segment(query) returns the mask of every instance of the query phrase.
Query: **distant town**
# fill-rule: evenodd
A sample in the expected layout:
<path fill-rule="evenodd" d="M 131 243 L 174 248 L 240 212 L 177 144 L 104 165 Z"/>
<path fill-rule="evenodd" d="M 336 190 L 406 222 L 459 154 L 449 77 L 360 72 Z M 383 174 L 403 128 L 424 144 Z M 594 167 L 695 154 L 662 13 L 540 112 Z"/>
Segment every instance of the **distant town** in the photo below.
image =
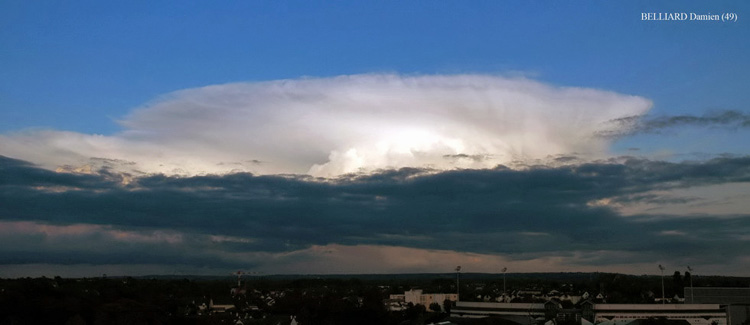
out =
<path fill-rule="evenodd" d="M 177 277 L 161 276 L 143 277 L 47 278 L 0 279 L 0 324 L 298 324 L 434 324 L 607 325 L 671 324 L 676 325 L 750 325 L 750 277 L 693 276 L 688 272 L 676 272 L 665 276 L 644 275 L 640 276 L 606 273 L 509 273 L 489 274 L 467 273 L 381 275 L 255 275 L 242 272 L 219 277 Z"/>

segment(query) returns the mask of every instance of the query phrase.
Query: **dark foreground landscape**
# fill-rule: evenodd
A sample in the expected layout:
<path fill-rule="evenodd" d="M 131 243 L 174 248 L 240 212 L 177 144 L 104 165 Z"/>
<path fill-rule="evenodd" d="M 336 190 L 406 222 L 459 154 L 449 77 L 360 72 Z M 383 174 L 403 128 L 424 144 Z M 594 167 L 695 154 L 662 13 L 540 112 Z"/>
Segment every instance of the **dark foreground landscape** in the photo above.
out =
<path fill-rule="evenodd" d="M 272 276 L 249 276 L 239 277 L 151 277 L 45 278 L 0 279 L 0 324 L 429 324 L 449 321 L 458 324 L 494 324 L 502 321 L 457 319 L 450 317 L 451 301 L 435 302 L 427 306 L 394 302 L 390 296 L 417 288 L 426 293 L 456 293 L 456 274 L 409 274 L 401 275 Z M 537 302 L 555 295 L 586 296 L 612 303 L 656 303 L 661 297 L 662 277 L 598 273 L 537 273 L 529 274 L 494 274 L 460 274 L 460 301 L 498 301 L 503 295 L 512 297 L 512 302 Z M 663 278 L 665 296 L 679 304 L 685 288 L 692 284 L 697 287 L 749 287 L 750 278 L 709 276 L 690 278 L 690 274 L 675 273 Z"/>

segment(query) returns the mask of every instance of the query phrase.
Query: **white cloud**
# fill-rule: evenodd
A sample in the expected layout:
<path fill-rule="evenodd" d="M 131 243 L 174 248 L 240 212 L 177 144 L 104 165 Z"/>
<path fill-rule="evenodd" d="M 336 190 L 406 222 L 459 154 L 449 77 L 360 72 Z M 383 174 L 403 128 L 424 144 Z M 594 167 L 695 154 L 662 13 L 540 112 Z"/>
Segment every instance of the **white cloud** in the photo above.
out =
<path fill-rule="evenodd" d="M 288 173 L 308 173 L 318 176 L 333 176 L 350 172 L 403 167 L 430 167 L 438 169 L 491 167 L 519 160 L 543 159 L 549 156 L 572 153 L 592 157 L 605 156 L 610 141 L 593 135 L 615 127 L 607 120 L 646 113 L 652 104 L 647 99 L 591 89 L 555 87 L 526 79 L 481 75 L 444 75 L 410 76 L 373 74 L 311 79 L 302 79 L 219 85 L 175 92 L 134 111 L 120 121 L 125 130 L 117 134 L 106 136 L 47 130 L 30 130 L 0 136 L 0 154 L 37 163 L 49 169 L 56 169 L 62 166 L 109 166 L 123 171 L 188 175 L 245 171 L 263 174 Z"/>

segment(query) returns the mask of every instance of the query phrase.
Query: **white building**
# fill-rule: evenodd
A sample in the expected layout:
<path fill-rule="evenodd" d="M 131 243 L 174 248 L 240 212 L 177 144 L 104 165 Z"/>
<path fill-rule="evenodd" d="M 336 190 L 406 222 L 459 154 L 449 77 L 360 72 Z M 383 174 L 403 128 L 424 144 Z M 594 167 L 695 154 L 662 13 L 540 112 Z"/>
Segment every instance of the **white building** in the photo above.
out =
<path fill-rule="evenodd" d="M 444 300 L 449 300 L 455 302 L 459 299 L 457 293 L 440 293 L 424 294 L 422 289 L 413 289 L 408 291 L 403 294 L 394 294 L 390 295 L 390 300 L 402 302 L 405 304 L 422 305 L 428 308 L 431 304 L 436 303 L 443 309 Z"/>

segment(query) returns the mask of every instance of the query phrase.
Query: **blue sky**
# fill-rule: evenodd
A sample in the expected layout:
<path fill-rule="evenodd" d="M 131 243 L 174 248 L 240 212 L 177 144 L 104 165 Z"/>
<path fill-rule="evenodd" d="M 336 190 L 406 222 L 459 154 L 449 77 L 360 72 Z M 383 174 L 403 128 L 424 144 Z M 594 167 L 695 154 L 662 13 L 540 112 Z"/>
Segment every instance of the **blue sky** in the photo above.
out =
<path fill-rule="evenodd" d="M 3 3 L 1 37 L 4 49 L 1 54 L 2 130 L 15 130 L 25 127 L 52 127 L 107 134 L 119 129 L 113 120 L 158 96 L 176 90 L 223 83 L 380 72 L 429 74 L 444 73 L 520 73 L 557 85 L 591 87 L 644 96 L 656 100 L 655 111 L 699 113 L 706 109 L 742 109 L 749 96 L 743 89 L 749 79 L 747 23 L 675 22 L 641 22 L 641 12 L 683 11 L 703 13 L 744 12 L 748 6 L 739 1 L 706 4 L 700 1 L 675 4 L 644 2 L 601 2 L 573 3 L 476 1 L 469 5 L 459 2 L 339 2 L 323 5 L 313 2 L 239 2 L 219 5 L 206 3 L 196 4 L 137 2 L 116 4 L 96 2 L 69 3 L 12 1 Z"/>
<path fill-rule="evenodd" d="M 750 47 L 749 4 L 741 1 L 616 1 L 353 1 L 349 2 L 265 1 L 220 3 L 3 1 L 0 5 L 0 148 L 4 209 L 0 209 L 0 231 L 16 234 L 0 252 L 8 276 L 23 275 L 36 265 L 52 265 L 63 274 L 176 272 L 211 273 L 239 267 L 291 274 L 303 267 L 323 273 L 422 272 L 440 268 L 439 260 L 472 265 L 482 272 L 512 264 L 522 271 L 607 270 L 641 274 L 645 264 L 700 264 L 700 256 L 681 249 L 689 246 L 702 254 L 714 254 L 721 243 L 686 240 L 696 234 L 729 237 L 735 262 L 707 261 L 703 268 L 719 274 L 739 274 L 749 266 L 748 237 L 732 231 L 747 228 L 747 140 L 750 128 Z M 738 21 L 642 21 L 642 12 L 736 13 Z M 607 223 L 628 232 L 599 251 L 596 243 L 578 242 L 580 223 L 593 225 L 586 231 L 602 233 Z M 194 202 L 183 214 L 140 207 L 138 193 L 148 193 L 167 202 Z M 554 218 L 562 205 L 557 199 L 528 197 L 525 192 L 564 197 L 577 207 L 563 213 L 572 220 L 557 233 L 541 223 Z M 484 222 L 494 226 L 478 236 L 508 249 L 487 249 L 471 240 L 452 248 L 441 244 L 435 236 L 465 240 Z M 458 213 L 459 225 L 426 229 L 418 225 L 448 218 L 438 211 L 469 204 L 479 208 Z M 386 259 L 399 255 L 424 257 L 424 264 L 386 263 L 371 265 L 356 258 L 364 251 Z M 116 247 L 121 241 L 133 241 L 133 250 L 109 259 L 74 242 Z M 650 246 L 629 242 L 627 237 L 642 233 L 641 222 L 653 222 Z M 518 191 L 507 191 L 482 182 L 484 178 L 516 184 Z M 470 184 L 452 181 L 462 173 L 489 173 Z M 460 190 L 489 189 L 484 201 L 460 195 Z M 413 195 L 425 184 L 448 187 L 432 195 Z M 316 229 L 317 233 L 275 227 L 271 220 Z M 663 178 L 648 173 L 665 167 L 685 173 Z M 208 202 L 224 202 L 229 208 L 220 215 L 211 214 Z M 231 220 L 267 231 L 238 233 Z M 307 203 L 284 208 L 274 202 L 284 197 Z M 126 258 L 141 249 L 155 252 L 138 261 Z M 330 198 L 314 194 L 324 178 Z M 620 263 L 608 259 L 602 252 L 625 256 Z M 587 170 L 613 177 L 596 181 Z M 434 206 L 433 215 L 418 213 L 423 206 Z M 580 185 L 572 198 L 567 183 Z M 206 188 L 213 189 L 204 197 L 192 197 Z M 553 251 L 543 246 L 563 246 L 566 251 Z M 507 220 L 512 226 L 505 230 L 497 220 Z M 22 258 L 30 250 L 40 258 Z M 64 205 L 61 196 L 78 203 Z M 553 183 L 538 182 L 547 174 Z M 417 197 L 411 203 L 399 194 Z M 242 196 L 255 204 L 236 202 Z M 91 216 L 85 206 L 97 206 Z"/>

